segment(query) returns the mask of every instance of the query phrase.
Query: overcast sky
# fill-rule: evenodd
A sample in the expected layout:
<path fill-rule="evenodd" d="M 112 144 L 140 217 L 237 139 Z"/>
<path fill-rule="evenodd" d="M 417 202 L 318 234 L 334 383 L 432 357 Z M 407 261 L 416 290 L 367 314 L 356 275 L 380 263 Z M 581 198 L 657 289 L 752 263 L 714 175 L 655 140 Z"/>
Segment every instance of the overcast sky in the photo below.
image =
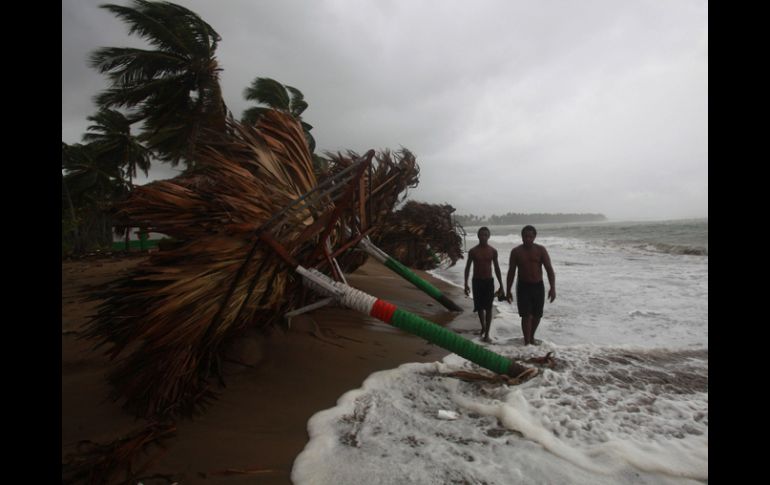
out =
<path fill-rule="evenodd" d="M 313 128 L 318 152 L 406 147 L 416 155 L 421 170 L 419 186 L 408 193 L 411 200 L 454 205 L 458 214 L 502 214 L 508 212 L 599 212 L 614 220 L 708 217 L 708 2 L 701 0 L 531 0 L 178 0 L 209 23 L 222 37 L 217 52 L 225 103 L 237 118 L 249 105 L 242 93 L 255 77 L 270 77 L 301 90 L 310 106 L 302 116 Z M 127 25 L 97 5 L 109 2 L 98 0 L 62 0 L 62 142 L 79 142 L 95 109 L 92 97 L 107 86 L 103 76 L 87 65 L 87 57 L 97 47 L 147 46 L 139 37 L 128 37 Z M 179 172 L 158 163 L 150 179 L 169 178 Z M 111 2 L 128 6 L 126 0 Z"/>

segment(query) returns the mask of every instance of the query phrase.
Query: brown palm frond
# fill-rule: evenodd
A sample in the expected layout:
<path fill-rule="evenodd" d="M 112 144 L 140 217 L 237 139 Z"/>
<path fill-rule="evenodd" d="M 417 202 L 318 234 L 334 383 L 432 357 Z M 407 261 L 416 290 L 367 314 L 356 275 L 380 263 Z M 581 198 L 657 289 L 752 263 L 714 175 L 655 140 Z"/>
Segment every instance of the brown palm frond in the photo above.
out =
<path fill-rule="evenodd" d="M 110 376 L 116 398 L 123 398 L 127 407 L 140 416 L 188 415 L 200 410 L 214 395 L 209 382 L 218 375 L 220 351 L 248 325 L 268 326 L 294 304 L 301 284 L 271 249 L 259 242 L 254 231 L 274 214 L 316 186 L 311 159 L 301 127 L 292 117 L 273 111 L 266 113 L 254 129 L 229 120 L 228 135 L 211 138 L 201 152 L 194 172 L 136 188 L 130 199 L 117 212 L 131 226 L 146 226 L 181 241 L 180 247 L 152 255 L 149 261 L 131 274 L 116 281 L 95 297 L 105 298 L 83 336 L 95 340 L 114 358 L 125 355 Z M 309 208 L 292 212 L 280 237 L 296 254 L 311 250 L 318 241 L 309 241 L 304 245 L 291 245 L 303 227 L 314 220 Z"/>
<path fill-rule="evenodd" d="M 455 226 L 451 215 L 455 210 L 450 204 L 430 204 L 412 201 L 408 201 L 401 209 L 386 216 L 380 225 L 379 229 L 372 238 L 373 242 L 384 251 L 405 265 L 423 270 L 436 268 L 443 259 L 448 259 L 453 266 L 462 257 L 462 240 L 455 230 Z"/>
<path fill-rule="evenodd" d="M 263 239 L 269 235 L 284 247 L 290 257 L 300 261 L 318 261 L 321 231 L 337 201 L 346 192 L 347 180 L 356 180 L 349 171 L 334 178 L 347 167 L 363 169 L 355 154 L 335 159 L 321 184 L 317 184 L 310 152 L 301 125 L 291 116 L 272 110 L 263 114 L 253 128 L 230 119 L 223 134 L 210 133 L 195 162 L 195 169 L 172 179 L 136 187 L 128 201 L 117 208 L 117 215 L 125 225 L 146 227 L 174 238 L 178 244 L 152 255 L 149 261 L 94 295 L 104 300 L 80 337 L 95 340 L 118 364 L 109 376 L 115 399 L 123 399 L 125 406 L 141 417 L 169 417 L 199 413 L 215 396 L 214 382 L 219 378 L 221 352 L 250 325 L 267 330 L 304 297 L 300 279 Z M 415 157 L 405 148 L 392 155 L 388 150 L 379 154 L 366 175 L 368 226 L 376 227 L 403 197 L 406 188 L 416 186 L 419 172 Z M 346 237 L 355 226 L 354 199 L 348 200 L 330 236 L 332 244 Z"/>
<path fill-rule="evenodd" d="M 546 366 L 550 368 L 554 368 L 558 365 L 556 359 L 552 356 L 554 352 L 548 352 L 545 356 L 539 357 L 532 357 L 525 360 L 525 362 L 530 363 Z"/>
<path fill-rule="evenodd" d="M 367 212 L 371 220 L 371 225 L 376 225 L 395 209 L 396 205 L 406 197 L 408 188 L 416 187 L 419 181 L 419 166 L 416 161 L 416 156 L 404 147 L 394 153 L 387 149 L 375 153 L 370 172 L 366 174 L 366 181 L 371 195 L 367 194 Z M 356 152 L 348 151 L 347 155 L 328 153 L 329 165 L 327 176 L 333 176 L 351 165 L 359 156 Z"/>
<path fill-rule="evenodd" d="M 155 458 L 150 456 L 143 466 L 136 467 L 136 463 L 144 455 L 148 455 L 151 445 L 162 444 L 162 441 L 171 437 L 176 433 L 176 428 L 173 424 L 153 422 L 107 444 L 101 444 L 86 440 L 79 443 L 76 451 L 67 455 L 62 462 L 62 483 L 77 483 L 98 484 L 109 483 L 114 479 L 120 479 L 114 476 L 122 470 L 125 474 L 124 483 L 132 483 Z"/>
<path fill-rule="evenodd" d="M 416 187 L 419 181 L 419 168 L 415 155 L 404 147 L 394 153 L 386 149 L 376 153 L 369 172 L 365 173 L 365 183 L 367 188 L 366 201 L 367 226 L 371 226 L 373 230 L 370 236 L 374 240 L 382 230 L 382 222 L 392 214 L 398 204 L 403 201 L 409 188 Z M 359 156 L 356 152 L 348 151 L 346 156 L 339 153 L 326 153 L 329 161 L 328 171 L 323 175 L 327 178 L 334 176 L 351 165 Z M 339 262 L 343 269 L 348 272 L 352 272 L 366 261 L 367 257 L 365 253 L 359 252 L 348 252 L 340 257 Z M 341 219 L 341 224 L 351 228 L 357 226 L 353 220 L 356 214 L 346 214 Z"/>
<path fill-rule="evenodd" d="M 457 378 L 469 382 L 486 382 L 498 385 L 518 385 L 538 375 L 538 370 L 533 368 L 527 368 L 521 367 L 521 371 L 517 376 L 512 376 L 483 372 L 455 371 L 444 375 Z"/>

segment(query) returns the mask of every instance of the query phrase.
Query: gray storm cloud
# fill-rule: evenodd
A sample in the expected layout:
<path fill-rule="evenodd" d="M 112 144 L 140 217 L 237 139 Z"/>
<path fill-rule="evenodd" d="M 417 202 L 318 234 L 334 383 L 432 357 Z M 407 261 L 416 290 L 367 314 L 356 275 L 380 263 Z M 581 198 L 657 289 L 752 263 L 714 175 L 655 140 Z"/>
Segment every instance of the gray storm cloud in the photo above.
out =
<path fill-rule="evenodd" d="M 313 127 L 319 151 L 407 147 L 417 155 L 421 169 L 420 186 L 409 193 L 414 200 L 451 203 L 460 213 L 489 214 L 511 212 L 601 212 L 613 219 L 706 217 L 708 213 L 708 3 L 701 1 L 478 1 L 366 1 L 230 0 L 221 2 L 178 0 L 213 26 L 223 36 L 218 49 L 225 103 L 237 118 L 248 105 L 241 93 L 256 76 L 270 77 L 302 90 L 311 107 L 302 115 Z M 91 98 L 107 85 L 102 76 L 86 65 L 88 53 L 101 46 L 143 46 L 143 41 L 128 36 L 126 25 L 98 6 L 102 0 L 65 0 L 62 4 L 62 141 L 78 143 L 87 126 L 86 117 L 97 111 Z M 150 178 L 172 177 L 179 171 L 157 164 Z"/>

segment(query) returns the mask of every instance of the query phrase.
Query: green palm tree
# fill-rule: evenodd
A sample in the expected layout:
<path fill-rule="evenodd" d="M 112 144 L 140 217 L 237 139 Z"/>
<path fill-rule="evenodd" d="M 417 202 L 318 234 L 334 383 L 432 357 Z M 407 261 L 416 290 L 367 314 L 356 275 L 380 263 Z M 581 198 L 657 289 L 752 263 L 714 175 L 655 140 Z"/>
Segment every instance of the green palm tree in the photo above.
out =
<path fill-rule="evenodd" d="M 293 87 L 284 85 L 270 78 L 257 77 L 244 92 L 244 98 L 267 106 L 257 106 L 246 109 L 242 116 L 242 122 L 253 125 L 266 110 L 273 109 L 289 114 L 301 123 L 311 155 L 315 150 L 316 142 L 310 132 L 313 126 L 303 121 L 301 115 L 309 106 L 305 100 L 302 92 Z"/>
<path fill-rule="evenodd" d="M 73 157 L 70 146 L 62 141 L 62 163 L 61 167 L 62 191 L 62 236 L 63 248 L 65 240 L 69 239 L 72 250 L 77 254 L 82 253 L 82 241 L 78 227 L 78 218 L 77 213 L 69 186 L 65 178 L 64 173 L 66 166 L 70 164 Z"/>
<path fill-rule="evenodd" d="M 83 134 L 83 141 L 88 142 L 95 150 L 97 156 L 106 162 L 116 164 L 123 173 L 129 189 L 133 188 L 133 179 L 137 174 L 137 170 L 141 170 L 147 177 L 151 164 L 151 153 L 136 137 L 131 135 L 131 120 L 119 111 L 108 109 L 101 109 L 97 114 L 86 118 L 94 123 L 86 128 L 90 133 Z"/>
<path fill-rule="evenodd" d="M 110 202 L 125 194 L 126 190 L 118 165 L 98 156 L 98 151 L 94 145 L 77 143 L 70 145 L 63 144 L 62 164 L 63 176 L 75 207 L 81 207 L 87 205 L 98 205 L 104 208 Z"/>
<path fill-rule="evenodd" d="M 147 177 L 150 166 L 150 151 L 140 143 L 138 139 L 131 134 L 131 120 L 119 111 L 107 109 L 101 109 L 98 113 L 86 119 L 95 123 L 86 128 L 90 133 L 83 134 L 83 138 L 94 150 L 96 156 L 108 165 L 116 165 L 120 169 L 129 191 L 133 189 L 133 180 L 136 176 L 137 169 L 142 170 Z M 126 227 L 125 234 L 125 249 L 129 249 L 130 232 Z"/>
<path fill-rule="evenodd" d="M 194 165 L 195 154 L 207 130 L 224 133 L 227 109 L 222 98 L 219 76 L 220 70 L 214 53 L 221 38 L 213 28 L 192 11 L 169 2 L 153 2 L 142 0 L 132 0 L 132 6 L 101 5 L 130 26 L 129 34 L 136 34 L 149 42 L 154 49 L 103 47 L 93 52 L 89 63 L 101 73 L 107 73 L 112 85 L 96 97 L 97 104 L 104 108 L 128 108 L 132 110 L 131 120 L 144 122 L 140 137 L 159 158 L 176 166 L 181 160 L 189 167 Z"/>
<path fill-rule="evenodd" d="M 79 252 L 94 244 L 101 245 L 109 244 L 112 240 L 111 221 L 109 211 L 113 203 L 124 198 L 128 192 L 127 187 L 122 179 L 119 166 L 98 156 L 98 150 L 91 144 L 78 144 L 68 145 L 62 142 L 62 201 L 69 209 L 66 219 L 73 233 L 75 251 Z M 63 212 L 63 223 L 66 218 Z"/>

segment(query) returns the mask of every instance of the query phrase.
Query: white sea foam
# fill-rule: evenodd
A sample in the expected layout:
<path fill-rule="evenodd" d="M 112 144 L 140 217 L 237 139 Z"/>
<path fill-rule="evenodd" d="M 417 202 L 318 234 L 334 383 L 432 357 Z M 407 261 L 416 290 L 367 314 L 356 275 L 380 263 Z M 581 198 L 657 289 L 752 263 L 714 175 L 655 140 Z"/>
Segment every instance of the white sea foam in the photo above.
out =
<path fill-rule="evenodd" d="M 643 225 L 606 229 L 595 238 L 567 236 L 543 230 L 537 241 L 548 248 L 557 275 L 557 300 L 547 304 L 537 335 L 543 344 L 523 348 L 517 306 L 497 301 L 489 349 L 519 360 L 554 352 L 558 365 L 522 385 L 513 387 L 460 381 L 445 374 L 454 370 L 479 370 L 460 356 L 450 354 L 440 363 L 410 364 L 369 376 L 361 388 L 344 394 L 334 408 L 315 414 L 308 425 L 311 440 L 295 462 L 292 477 L 297 484 L 483 483 L 488 484 L 549 483 L 621 484 L 694 483 L 708 480 L 708 255 L 682 255 L 606 243 L 612 229 L 631 239 L 641 239 L 633 231 L 655 232 Z M 519 232 L 506 234 L 493 226 L 491 244 L 497 248 L 504 279 L 509 251 L 520 241 Z M 433 274 L 458 286 L 463 283 L 463 261 L 454 267 L 435 270 Z M 439 410 L 457 414 L 457 420 L 439 419 Z M 683 242 L 669 237 L 668 244 Z M 656 225 L 655 230 L 676 226 Z"/>
<path fill-rule="evenodd" d="M 592 346 L 561 348 L 544 342 L 545 349 L 555 349 L 561 368 L 544 370 L 540 376 L 520 386 L 512 387 L 464 382 L 444 375 L 454 370 L 470 370 L 475 367 L 455 356 L 435 364 L 407 364 L 397 369 L 375 373 L 367 379 L 362 388 L 345 394 L 334 408 L 316 414 L 309 423 L 310 443 L 295 462 L 292 478 L 297 484 L 493 483 L 687 483 L 696 480 L 707 480 L 708 438 L 707 397 L 703 382 L 693 384 L 686 371 L 668 379 L 644 369 L 658 361 L 677 368 L 688 358 L 694 373 L 704 361 L 696 355 L 648 354 L 645 350 L 609 349 Z M 438 409 L 458 413 L 458 420 L 447 421 L 438 418 Z M 521 357 L 540 351 L 519 348 Z"/>

